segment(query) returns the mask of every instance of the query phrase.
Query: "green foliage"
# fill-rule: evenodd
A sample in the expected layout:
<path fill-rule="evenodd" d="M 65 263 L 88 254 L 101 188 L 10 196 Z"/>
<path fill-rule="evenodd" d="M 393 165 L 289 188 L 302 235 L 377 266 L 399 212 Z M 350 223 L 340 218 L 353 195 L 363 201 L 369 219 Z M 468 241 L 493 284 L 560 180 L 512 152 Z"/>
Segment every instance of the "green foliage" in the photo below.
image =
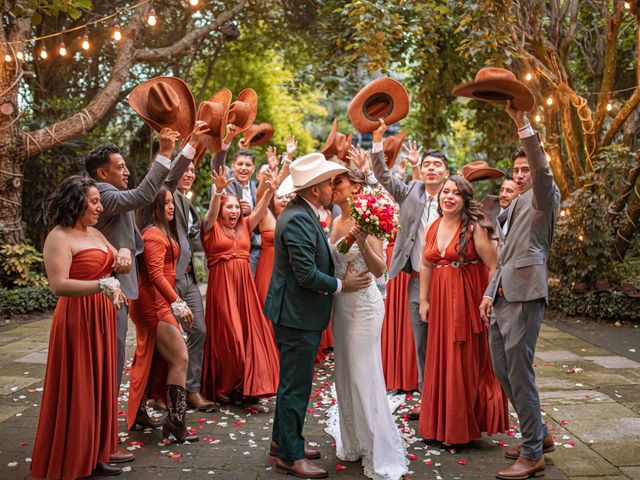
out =
<path fill-rule="evenodd" d="M 562 202 L 560 214 L 556 226 L 550 258 L 549 268 L 567 282 L 576 281 L 592 282 L 597 279 L 608 279 L 615 280 L 615 271 L 612 255 L 613 236 L 611 232 L 615 225 L 606 220 L 607 208 L 613 199 L 618 185 L 623 182 L 633 160 L 627 148 L 615 145 L 602 150 L 594 166 L 594 171 L 584 176 L 585 186 L 574 191 Z"/>
<path fill-rule="evenodd" d="M 43 259 L 42 254 L 29 244 L 22 243 L 20 244 L 6 244 L 0 247 L 0 265 L 2 269 L 0 273 L 1 284 L 10 287 L 41 286 L 46 286 L 47 282 L 46 278 L 42 273 Z"/>
<path fill-rule="evenodd" d="M 0 287 L 0 317 L 49 310 L 55 307 L 57 297 L 53 295 L 48 287 L 38 286 L 31 286 L 27 287 L 7 289 Z"/>
<path fill-rule="evenodd" d="M 83 11 L 89 11 L 92 7 L 94 3 L 90 0 L 27 0 L 16 5 L 11 9 L 11 13 L 17 17 L 25 17 L 31 15 L 31 21 L 32 25 L 37 26 L 41 24 L 44 16 L 52 17 L 64 13 L 68 14 L 71 19 L 76 20 L 82 15 Z"/>
<path fill-rule="evenodd" d="M 627 297 L 624 293 L 617 291 L 594 293 L 576 294 L 571 292 L 568 288 L 561 286 L 554 286 L 549 288 L 549 303 L 551 307 L 569 316 L 582 316 L 595 319 L 630 321 L 636 322 L 640 321 L 640 299 Z"/>

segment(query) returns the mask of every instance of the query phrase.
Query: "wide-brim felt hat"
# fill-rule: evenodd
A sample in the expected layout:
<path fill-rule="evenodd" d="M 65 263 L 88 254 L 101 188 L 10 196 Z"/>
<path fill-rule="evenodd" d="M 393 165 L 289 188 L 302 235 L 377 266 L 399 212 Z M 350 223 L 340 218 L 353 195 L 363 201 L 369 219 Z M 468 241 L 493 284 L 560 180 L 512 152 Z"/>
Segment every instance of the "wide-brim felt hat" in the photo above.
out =
<path fill-rule="evenodd" d="M 314 152 L 301 157 L 293 161 L 289 167 L 289 175 L 282 182 L 277 191 L 277 195 L 282 196 L 297 192 L 301 190 L 318 184 L 339 174 L 347 172 L 347 168 L 333 161 L 328 161 L 322 153 Z"/>
<path fill-rule="evenodd" d="M 184 81 L 176 77 L 154 77 L 135 87 L 128 97 L 128 102 L 132 109 L 150 126 L 158 132 L 163 128 L 169 128 L 180 133 L 180 140 L 187 138 L 191 133 L 194 127 L 196 115 L 196 110 L 194 98 L 189 88 Z"/>
<path fill-rule="evenodd" d="M 535 104 L 535 100 L 533 94 L 524 83 L 517 79 L 515 75 L 510 71 L 506 69 L 497 67 L 487 67 L 479 70 L 475 77 L 474 81 L 464 83 L 454 88 L 452 92 L 455 96 L 465 97 L 493 103 L 506 104 L 507 100 L 511 100 L 511 104 L 515 109 L 528 112 L 532 110 Z"/>
<path fill-rule="evenodd" d="M 232 92 L 224 87 L 207 100 L 200 103 L 197 110 L 196 119 L 204 121 L 209 129 L 204 141 L 205 145 L 199 145 L 196 150 L 196 154 L 193 161 L 196 166 L 208 148 L 214 154 L 222 149 L 222 141 L 226 133 L 227 123 L 232 96 Z"/>
<path fill-rule="evenodd" d="M 239 146 L 242 148 L 248 148 L 263 144 L 270 140 L 274 133 L 274 127 L 268 123 L 262 123 L 258 124 L 253 124 L 249 129 L 244 132 L 243 137 L 239 142 Z"/>
<path fill-rule="evenodd" d="M 407 134 L 406 132 L 401 132 L 396 135 L 390 135 L 384 139 L 383 150 L 387 167 L 390 169 L 394 166 L 397 158 Z"/>
<path fill-rule="evenodd" d="M 362 133 L 372 132 L 380 126 L 379 119 L 383 119 L 388 126 L 406 117 L 409 111 L 409 95 L 401 83 L 389 77 L 383 77 L 374 80 L 361 89 L 352 100 L 348 107 L 348 115 L 355 128 Z"/>
<path fill-rule="evenodd" d="M 257 94 L 252 88 L 248 88 L 241 91 L 234 102 L 230 105 L 228 123 L 235 125 L 237 128 L 236 135 L 237 135 L 246 131 L 254 124 L 257 113 L 257 103 L 258 101 Z"/>
<path fill-rule="evenodd" d="M 459 171 L 460 173 L 467 181 L 472 182 L 487 179 L 496 179 L 504 176 L 504 172 L 498 169 L 490 167 L 486 161 L 474 161 L 463 166 Z"/>
<path fill-rule="evenodd" d="M 352 142 L 352 134 L 345 134 L 338 132 L 338 119 L 334 119 L 333 124 L 325 143 L 320 152 L 324 154 L 326 158 L 332 158 L 334 155 L 342 161 L 345 160 Z"/>

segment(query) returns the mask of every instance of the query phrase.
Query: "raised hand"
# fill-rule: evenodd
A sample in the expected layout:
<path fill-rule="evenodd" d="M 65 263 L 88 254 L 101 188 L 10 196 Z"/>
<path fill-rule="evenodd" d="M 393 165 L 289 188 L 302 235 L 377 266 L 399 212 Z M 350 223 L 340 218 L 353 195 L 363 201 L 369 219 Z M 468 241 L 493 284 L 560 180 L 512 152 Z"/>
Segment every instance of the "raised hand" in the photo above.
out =
<path fill-rule="evenodd" d="M 225 172 L 224 166 L 221 166 L 218 172 L 213 171 L 210 177 L 214 186 L 215 186 L 217 192 L 221 192 L 231 183 L 231 179 L 227 178 Z"/>
<path fill-rule="evenodd" d="M 529 121 L 526 116 L 526 112 L 518 110 L 512 107 L 511 100 L 507 100 L 505 108 L 507 113 L 515 123 L 518 129 L 522 128 L 529 124 Z"/>
<path fill-rule="evenodd" d="M 403 150 L 407 153 L 406 157 L 409 162 L 411 167 L 415 167 L 419 165 L 420 160 L 421 156 L 422 146 L 418 147 L 417 141 L 409 141 L 405 144 L 403 144 Z"/>
<path fill-rule="evenodd" d="M 190 136 L 189 142 L 194 149 L 198 144 L 202 144 L 204 139 L 210 131 L 210 130 L 206 122 L 201 120 L 196 120 L 194 128 Z"/>
<path fill-rule="evenodd" d="M 286 137 L 285 143 L 286 147 L 286 154 L 289 160 L 293 160 L 294 157 L 297 150 L 297 142 L 294 136 L 290 134 Z"/>
<path fill-rule="evenodd" d="M 380 124 L 378 128 L 373 132 L 373 141 L 374 143 L 378 143 L 382 141 L 384 133 L 385 133 L 388 127 L 385 123 L 383 119 L 379 119 Z"/>
<path fill-rule="evenodd" d="M 271 171 L 277 170 L 278 164 L 277 149 L 275 146 L 271 146 L 267 148 L 267 163 Z"/>
<path fill-rule="evenodd" d="M 280 182 L 277 168 L 275 171 L 269 170 L 263 173 L 263 181 L 271 191 L 276 191 L 280 184 Z"/>
<path fill-rule="evenodd" d="M 179 137 L 180 133 L 165 127 L 160 130 L 159 135 L 159 154 L 165 157 L 170 158 L 172 154 L 175 144 Z"/>
<path fill-rule="evenodd" d="M 227 145 L 231 144 L 234 138 L 237 134 L 238 128 L 236 125 L 232 124 L 227 124 L 226 129 L 226 134 L 223 140 L 223 143 Z"/>
<path fill-rule="evenodd" d="M 364 172 L 368 170 L 369 160 L 368 156 L 368 152 L 364 150 L 358 145 L 356 146 L 351 146 L 347 154 L 347 159 L 354 164 L 356 168 Z"/>

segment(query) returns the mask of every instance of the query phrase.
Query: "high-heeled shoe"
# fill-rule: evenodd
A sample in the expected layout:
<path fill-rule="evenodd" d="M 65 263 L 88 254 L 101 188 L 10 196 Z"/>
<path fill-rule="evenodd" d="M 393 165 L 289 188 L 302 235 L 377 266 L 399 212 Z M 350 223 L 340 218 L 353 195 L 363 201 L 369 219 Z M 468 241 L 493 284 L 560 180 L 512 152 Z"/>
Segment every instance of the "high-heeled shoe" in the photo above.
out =
<path fill-rule="evenodd" d="M 186 403 L 186 393 L 184 388 L 178 385 L 166 384 L 167 398 L 167 405 L 169 412 L 162 425 L 163 436 L 168 440 L 171 433 L 180 444 L 186 441 L 191 443 L 199 441 L 198 435 L 188 435 L 185 421 Z"/>
<path fill-rule="evenodd" d="M 92 473 L 92 475 L 103 476 L 111 476 L 120 475 L 122 472 L 120 468 L 112 466 L 105 462 L 98 462 L 95 468 Z"/>
<path fill-rule="evenodd" d="M 138 427 L 145 428 L 159 428 L 162 424 L 162 420 L 155 420 L 149 416 L 148 412 L 146 408 L 147 401 L 147 397 L 146 392 L 141 401 L 136 415 L 134 424 L 130 430 L 134 430 Z"/>

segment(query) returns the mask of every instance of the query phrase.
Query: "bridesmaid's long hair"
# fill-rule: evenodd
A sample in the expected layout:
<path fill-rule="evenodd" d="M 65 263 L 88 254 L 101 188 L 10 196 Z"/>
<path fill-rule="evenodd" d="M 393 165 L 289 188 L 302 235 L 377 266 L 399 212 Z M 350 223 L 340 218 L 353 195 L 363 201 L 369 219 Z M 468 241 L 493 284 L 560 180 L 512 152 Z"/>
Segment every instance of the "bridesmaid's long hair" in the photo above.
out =
<path fill-rule="evenodd" d="M 49 227 L 52 228 L 58 225 L 65 227 L 73 227 L 84 212 L 87 206 L 87 192 L 90 187 L 95 187 L 96 183 L 92 178 L 86 176 L 74 175 L 63 180 L 49 197 L 46 206 L 46 217 Z"/>
<path fill-rule="evenodd" d="M 485 229 L 490 239 L 494 237 L 494 229 L 492 225 L 487 222 L 482 210 L 482 205 L 478 202 L 474 200 L 474 191 L 471 183 L 462 177 L 457 175 L 452 175 L 445 180 L 443 187 L 446 182 L 451 181 L 455 183 L 459 193 L 462 197 L 464 202 L 460 214 L 460 218 L 462 226 L 459 237 L 456 251 L 462 262 L 466 262 L 468 258 L 468 245 L 469 233 L 472 233 L 475 224 Z M 440 206 L 439 195 L 438 196 L 438 212 L 440 216 L 443 213 Z"/>
<path fill-rule="evenodd" d="M 168 236 L 177 242 L 178 238 L 175 220 L 175 209 L 174 212 L 174 218 L 170 221 L 167 220 L 164 212 L 166 194 L 172 192 L 165 186 L 161 186 L 159 189 L 153 202 L 137 210 L 136 215 L 136 224 L 141 232 L 153 225 L 163 227 Z M 178 207 L 174 205 L 174 209 Z"/>

